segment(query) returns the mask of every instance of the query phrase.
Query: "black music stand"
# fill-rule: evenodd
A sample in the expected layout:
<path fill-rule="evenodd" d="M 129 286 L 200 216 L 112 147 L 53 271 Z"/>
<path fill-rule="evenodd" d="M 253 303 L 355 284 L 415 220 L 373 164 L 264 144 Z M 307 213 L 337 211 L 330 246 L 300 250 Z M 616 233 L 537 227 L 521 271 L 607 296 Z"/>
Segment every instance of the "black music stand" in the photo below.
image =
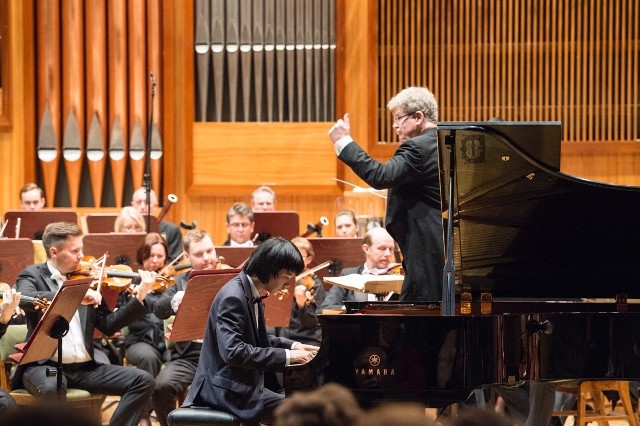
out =
<path fill-rule="evenodd" d="M 65 400 L 66 396 L 62 391 L 62 338 L 68 333 L 69 322 L 76 312 L 88 290 L 93 278 L 83 278 L 64 282 L 23 348 L 19 363 L 21 365 L 42 360 L 49 359 L 56 348 L 58 357 L 56 369 L 47 371 L 47 375 L 57 375 L 57 392 L 59 400 Z"/>
<path fill-rule="evenodd" d="M 258 234 L 264 233 L 274 237 L 279 236 L 290 240 L 295 237 L 300 235 L 299 216 L 297 212 L 293 211 L 276 211 L 272 212 L 254 212 L 254 231 Z"/>
<path fill-rule="evenodd" d="M 11 238 L 15 238 L 17 219 L 20 218 L 20 232 L 19 236 L 31 239 L 40 239 L 45 228 L 49 223 L 58 222 L 70 222 L 76 224 L 78 223 L 78 215 L 74 210 L 64 209 L 44 209 L 42 210 L 32 211 L 12 210 L 6 211 L 4 217 L 8 222 L 5 232 L 5 236 Z"/>

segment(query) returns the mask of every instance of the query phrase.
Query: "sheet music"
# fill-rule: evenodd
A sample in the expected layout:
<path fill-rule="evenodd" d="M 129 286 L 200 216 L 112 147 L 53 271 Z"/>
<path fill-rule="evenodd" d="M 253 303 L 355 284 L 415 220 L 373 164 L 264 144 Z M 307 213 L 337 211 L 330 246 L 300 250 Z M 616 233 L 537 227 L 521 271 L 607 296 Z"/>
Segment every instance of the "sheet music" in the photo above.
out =
<path fill-rule="evenodd" d="M 404 279 L 404 275 L 373 275 L 351 274 L 349 275 L 334 277 L 325 277 L 324 280 L 327 283 L 356 291 L 375 294 L 392 292 L 396 293 L 400 293 Z"/>

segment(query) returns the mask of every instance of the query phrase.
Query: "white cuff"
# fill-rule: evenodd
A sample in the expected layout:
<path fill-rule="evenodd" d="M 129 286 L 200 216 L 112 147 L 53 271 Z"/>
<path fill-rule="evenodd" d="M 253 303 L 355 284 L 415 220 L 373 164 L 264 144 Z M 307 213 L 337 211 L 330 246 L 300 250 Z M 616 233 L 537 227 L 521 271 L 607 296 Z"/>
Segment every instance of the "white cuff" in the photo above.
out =
<path fill-rule="evenodd" d="M 338 141 L 334 143 L 334 149 L 337 155 L 339 156 L 341 152 L 349 143 L 353 142 L 353 138 L 349 135 L 348 135 L 341 137 Z"/>

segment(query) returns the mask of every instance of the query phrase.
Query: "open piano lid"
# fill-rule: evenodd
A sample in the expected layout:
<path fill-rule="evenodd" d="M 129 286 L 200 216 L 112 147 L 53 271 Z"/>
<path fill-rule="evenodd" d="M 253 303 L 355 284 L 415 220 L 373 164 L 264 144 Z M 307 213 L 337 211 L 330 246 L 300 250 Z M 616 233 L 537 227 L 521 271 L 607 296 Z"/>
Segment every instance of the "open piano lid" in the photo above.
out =
<path fill-rule="evenodd" d="M 450 151 L 445 144 L 453 140 L 455 146 L 454 215 L 454 258 L 457 288 L 470 288 L 475 297 L 483 290 L 490 290 L 494 297 L 557 299 L 562 298 L 613 298 L 620 293 L 632 298 L 640 298 L 640 188 L 598 183 L 559 173 L 561 132 L 560 122 L 501 122 L 453 123 L 438 124 L 438 147 L 443 210 L 447 209 L 449 194 Z"/>

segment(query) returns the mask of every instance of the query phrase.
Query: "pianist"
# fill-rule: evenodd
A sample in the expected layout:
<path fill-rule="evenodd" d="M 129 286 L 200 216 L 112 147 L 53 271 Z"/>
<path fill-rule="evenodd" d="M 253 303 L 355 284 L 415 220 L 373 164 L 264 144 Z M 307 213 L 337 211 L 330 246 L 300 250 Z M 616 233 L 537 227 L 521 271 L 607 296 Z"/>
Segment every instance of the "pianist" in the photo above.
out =
<path fill-rule="evenodd" d="M 387 274 L 391 263 L 395 242 L 389 233 L 383 227 L 377 227 L 368 231 L 363 240 L 362 248 L 365 255 L 365 263 L 357 267 L 346 268 L 342 271 L 342 275 L 359 274 L 365 274 L 382 275 Z M 331 288 L 317 312 L 321 313 L 326 309 L 344 309 L 344 301 L 361 301 L 376 300 L 376 295 L 359 292 L 341 287 L 336 285 Z"/>

